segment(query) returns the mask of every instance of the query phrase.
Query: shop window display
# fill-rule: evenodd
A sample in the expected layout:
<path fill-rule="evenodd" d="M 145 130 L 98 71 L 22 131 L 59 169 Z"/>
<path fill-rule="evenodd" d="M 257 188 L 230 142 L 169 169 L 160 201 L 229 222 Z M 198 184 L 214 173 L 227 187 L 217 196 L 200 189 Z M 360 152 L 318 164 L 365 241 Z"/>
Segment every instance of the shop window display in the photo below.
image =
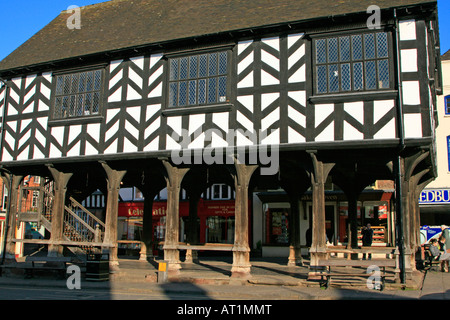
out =
<path fill-rule="evenodd" d="M 207 218 L 206 225 L 207 225 L 206 230 L 206 243 L 234 243 L 234 224 L 235 220 L 234 217 L 212 216 Z"/>
<path fill-rule="evenodd" d="M 266 233 L 265 244 L 278 245 L 287 245 L 289 242 L 289 214 L 288 209 L 270 209 L 266 211 Z"/>

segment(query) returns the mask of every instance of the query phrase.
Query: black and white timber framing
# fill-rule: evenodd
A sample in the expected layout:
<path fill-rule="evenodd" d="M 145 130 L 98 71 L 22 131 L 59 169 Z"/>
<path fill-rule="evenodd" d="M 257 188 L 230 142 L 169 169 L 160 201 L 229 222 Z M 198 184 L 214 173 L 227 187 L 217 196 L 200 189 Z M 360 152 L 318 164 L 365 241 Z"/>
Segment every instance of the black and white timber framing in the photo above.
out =
<path fill-rule="evenodd" d="M 100 116 L 51 122 L 52 94 L 56 86 L 52 71 L 8 78 L 8 99 L 5 107 L 5 88 L 0 89 L 0 108 L 5 109 L 1 160 L 4 165 L 25 161 L 73 158 L 103 159 L 105 155 L 160 154 L 180 147 L 181 141 L 173 140 L 173 134 L 188 130 L 189 134 L 203 132 L 213 129 L 222 131 L 222 139 L 206 139 L 205 135 L 197 134 L 188 148 L 227 147 L 231 143 L 224 138 L 230 129 L 259 133 L 266 132 L 268 136 L 257 140 L 262 144 L 278 144 L 282 147 L 305 149 L 320 148 L 322 143 L 350 144 L 366 147 L 372 144 L 393 144 L 399 139 L 396 110 L 400 101 L 403 105 L 404 139 L 429 141 L 433 136 L 435 124 L 432 116 L 435 109 L 430 71 L 434 58 L 428 44 L 430 28 L 424 20 L 408 19 L 399 23 L 401 66 L 394 65 L 393 72 L 400 67 L 401 79 L 395 85 L 404 87 L 401 97 L 398 90 L 321 96 L 314 96 L 312 88 L 311 42 L 305 32 L 235 42 L 231 49 L 233 54 L 231 83 L 232 87 L 229 104 L 216 108 L 193 110 L 169 110 L 165 104 L 164 81 L 168 68 L 164 52 L 109 61 L 101 67 L 105 69 L 104 91 Z M 244 137 L 237 136 L 234 146 L 255 144 Z"/>
<path fill-rule="evenodd" d="M 177 202 L 176 187 L 190 174 L 168 162 L 172 150 L 274 145 L 279 146 L 281 163 L 298 163 L 308 171 L 306 182 L 314 184 L 313 192 L 322 192 L 328 173 L 333 177 L 333 182 L 346 185 L 346 177 L 354 177 L 363 171 L 373 179 L 396 179 L 396 160 L 400 157 L 399 171 L 403 170 L 401 184 L 413 194 L 435 175 L 434 146 L 436 95 L 440 90 L 439 57 L 436 3 L 420 1 L 407 6 L 395 0 L 393 6 L 383 6 L 381 29 L 368 32 L 387 32 L 390 85 L 388 89 L 322 95 L 315 93 L 314 38 L 367 33 L 367 12 L 360 12 L 342 17 L 334 17 L 329 13 L 312 22 L 304 21 L 282 22 L 238 30 L 232 29 L 201 37 L 174 39 L 169 43 L 150 43 L 146 46 L 98 53 L 0 70 L 0 76 L 8 85 L 0 87 L 1 145 L 0 154 L 1 166 L 9 172 L 21 174 L 38 172 L 51 177 L 46 167 L 61 166 L 61 188 L 65 190 L 71 172 L 82 179 L 88 176 L 90 170 L 82 166 L 100 162 L 108 174 L 108 195 L 114 195 L 113 178 L 126 176 L 126 171 L 139 170 L 137 161 L 165 159 L 161 170 L 167 169 L 166 181 L 170 196 L 168 200 Z M 169 108 L 168 99 L 169 62 L 171 57 L 225 49 L 229 54 L 227 81 L 227 99 L 215 105 Z M 53 118 L 57 75 L 93 69 L 102 70 L 103 78 L 99 111 L 96 115 L 59 119 Z M 416 199 L 403 203 L 404 211 L 410 210 L 410 219 L 403 220 L 403 229 L 407 237 L 405 252 L 412 257 L 417 246 L 413 203 Z M 232 174 L 237 187 L 243 190 L 236 198 L 242 200 L 255 167 L 238 167 Z M 241 234 L 235 257 L 236 272 L 248 273 L 248 244 Z M 320 259 L 325 251 L 320 217 L 315 223 L 312 253 Z M 108 201 L 107 223 L 114 229 L 114 204 Z M 166 242 L 169 260 L 177 261 L 176 244 Z M 320 198 L 316 193 L 313 197 L 316 213 L 321 213 Z M 258 139 L 253 140 L 241 132 L 253 132 Z M 236 133 L 232 140 L 225 139 L 228 132 Z M 188 132 L 189 142 L 183 141 L 183 132 Z M 114 169 L 114 161 L 126 161 L 120 163 L 120 168 Z M 115 234 L 112 230 L 107 240 L 112 242 Z M 356 172 L 341 174 L 350 167 Z M 296 185 L 295 190 L 306 191 Z"/>

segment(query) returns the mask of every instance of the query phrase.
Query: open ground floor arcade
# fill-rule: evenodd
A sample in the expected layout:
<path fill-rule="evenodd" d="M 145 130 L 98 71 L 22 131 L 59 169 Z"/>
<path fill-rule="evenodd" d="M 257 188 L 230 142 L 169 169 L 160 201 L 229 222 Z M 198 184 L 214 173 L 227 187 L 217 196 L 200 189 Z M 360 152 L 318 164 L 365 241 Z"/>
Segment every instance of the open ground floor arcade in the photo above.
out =
<path fill-rule="evenodd" d="M 379 147 L 370 149 L 357 149 L 283 150 L 279 152 L 275 171 L 267 175 L 267 167 L 274 165 L 252 160 L 250 153 L 244 160 L 234 156 L 208 165 L 205 161 L 177 164 L 167 155 L 126 157 L 106 157 L 100 160 L 83 159 L 21 164 L 2 168 L 2 176 L 9 193 L 3 241 L 6 260 L 13 261 L 16 257 L 17 247 L 27 245 L 45 246 L 49 257 L 65 256 L 70 248 L 70 254 L 109 253 L 110 268 L 120 268 L 119 255 L 138 254 L 142 260 L 158 258 L 167 261 L 171 272 L 179 272 L 182 266 L 180 255 L 187 261 L 195 262 L 199 257 L 198 252 L 223 253 L 232 256 L 232 277 L 251 277 L 251 257 L 285 257 L 287 264 L 293 266 L 302 264 L 302 257 L 308 256 L 311 276 L 323 269 L 327 260 L 339 258 L 349 261 L 360 260 L 370 253 L 375 258 L 394 260 L 399 279 L 403 280 L 416 269 L 416 261 L 420 247 L 420 218 L 418 201 L 421 191 L 434 178 L 433 163 L 429 150 L 419 147 L 406 148 L 399 154 L 394 147 Z M 39 239 L 19 236 L 17 232 L 24 223 L 46 230 Z M 373 243 L 368 247 L 361 242 L 361 227 L 370 223 L 374 231 Z M 123 201 L 120 192 L 125 188 L 135 188 L 141 195 L 138 201 Z M 28 175 L 40 177 L 40 184 L 31 187 L 23 181 Z M 29 194 L 35 197 L 35 210 L 23 204 Z M 102 195 L 102 200 L 88 202 L 96 195 Z M 159 198 L 163 189 L 165 195 L 164 199 Z"/>

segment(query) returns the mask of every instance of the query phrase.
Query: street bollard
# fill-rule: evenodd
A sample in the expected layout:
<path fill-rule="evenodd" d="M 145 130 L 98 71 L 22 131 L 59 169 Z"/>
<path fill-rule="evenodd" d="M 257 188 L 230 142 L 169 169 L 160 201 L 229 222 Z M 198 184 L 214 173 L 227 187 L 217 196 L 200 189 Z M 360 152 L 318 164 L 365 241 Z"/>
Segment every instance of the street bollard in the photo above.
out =
<path fill-rule="evenodd" d="M 158 273 L 157 282 L 160 283 L 167 283 L 168 279 L 168 262 L 166 261 L 159 261 L 158 264 Z"/>

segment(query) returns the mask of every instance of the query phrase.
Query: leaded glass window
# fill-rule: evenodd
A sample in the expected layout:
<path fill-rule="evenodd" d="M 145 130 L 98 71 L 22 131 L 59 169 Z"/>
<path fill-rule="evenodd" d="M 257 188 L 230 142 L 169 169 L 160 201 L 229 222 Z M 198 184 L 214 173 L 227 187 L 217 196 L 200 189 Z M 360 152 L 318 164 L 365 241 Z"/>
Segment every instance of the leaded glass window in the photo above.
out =
<path fill-rule="evenodd" d="M 318 39 L 314 40 L 315 90 L 317 94 L 343 93 L 347 92 L 389 89 L 391 85 L 391 73 L 389 59 L 390 55 L 389 40 L 388 32 L 379 32 L 377 33 L 371 33 L 337 36 Z"/>
<path fill-rule="evenodd" d="M 227 51 L 205 53 L 183 57 L 169 58 L 168 107 L 181 107 L 218 104 L 227 102 L 228 98 L 228 78 L 229 54 Z"/>
<path fill-rule="evenodd" d="M 103 78 L 103 74 L 102 70 L 93 70 L 61 75 L 56 75 L 56 88 L 54 102 L 53 119 L 62 119 L 95 115 L 100 114 L 101 100 L 101 93 Z"/>

